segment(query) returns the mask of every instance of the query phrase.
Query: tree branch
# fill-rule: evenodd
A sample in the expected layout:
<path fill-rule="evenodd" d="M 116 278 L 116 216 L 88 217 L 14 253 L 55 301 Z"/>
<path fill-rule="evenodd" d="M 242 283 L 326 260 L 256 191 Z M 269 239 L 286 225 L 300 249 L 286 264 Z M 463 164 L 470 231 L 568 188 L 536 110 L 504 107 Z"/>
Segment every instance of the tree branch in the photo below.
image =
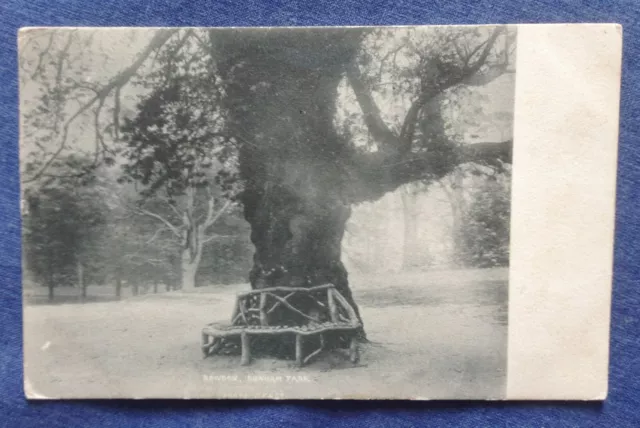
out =
<path fill-rule="evenodd" d="M 461 47 L 454 43 L 454 47 L 463 62 L 456 72 L 442 67 L 439 62 L 426 61 L 422 66 L 431 67 L 421 78 L 421 91 L 411 104 L 405 116 L 399 137 L 395 135 L 382 120 L 381 113 L 363 82 L 356 65 L 350 65 L 347 74 L 365 119 L 365 123 L 374 137 L 387 149 L 380 153 L 372 153 L 356 157 L 354 161 L 358 166 L 359 176 L 356 180 L 359 189 L 354 196 L 356 201 L 373 199 L 406 183 L 423 179 L 437 179 L 447 174 L 458 165 L 471 162 L 498 167 L 505 163 L 511 162 L 512 142 L 486 143 L 459 145 L 453 142 L 446 143 L 417 152 L 413 151 L 413 142 L 421 111 L 432 103 L 439 102 L 440 97 L 446 90 L 461 84 L 493 80 L 503 73 L 502 65 L 491 68 L 479 78 L 471 79 L 485 66 L 498 37 L 504 32 L 504 27 L 497 27 L 485 41 L 475 46 L 468 54 L 464 54 Z"/>
<path fill-rule="evenodd" d="M 165 227 L 160 227 L 152 236 L 152 237 L 145 242 L 145 245 L 151 244 L 154 240 L 158 238 L 163 231 L 165 231 L 170 230 Z"/>
<path fill-rule="evenodd" d="M 464 64 L 460 73 L 453 73 L 439 78 L 437 86 L 422 84 L 423 90 L 412 103 L 405 116 L 399 136 L 395 135 L 384 122 L 381 113 L 370 92 L 362 80 L 358 66 L 352 63 L 347 67 L 347 75 L 357 101 L 364 115 L 364 121 L 373 137 L 382 144 L 383 151 L 396 157 L 410 153 L 420 112 L 427 104 L 438 99 L 438 96 L 450 88 L 465 82 L 475 75 L 485 63 L 498 37 L 504 32 L 504 27 L 497 27 L 488 39 L 478 45 L 467 55 L 462 59 Z M 477 60 L 471 66 L 468 62 L 481 51 Z M 488 73 L 486 77 L 487 82 L 498 77 Z M 462 54 L 460 48 L 454 43 L 458 55 Z"/>
<path fill-rule="evenodd" d="M 209 204 L 207 217 L 204 223 L 204 230 L 213 225 L 221 216 L 227 209 L 231 205 L 231 201 L 226 201 L 224 205 L 218 212 L 214 214 L 214 200 L 212 197 L 209 201 Z"/>
<path fill-rule="evenodd" d="M 117 75 L 109 82 L 100 89 L 96 91 L 96 95 L 75 111 L 64 124 L 60 143 L 57 149 L 53 154 L 33 176 L 24 180 L 23 183 L 29 183 L 38 180 L 58 157 L 66 147 L 69 129 L 73 122 L 97 102 L 102 101 L 107 97 L 112 90 L 123 87 L 134 75 L 151 53 L 165 44 L 174 33 L 179 30 L 173 29 L 163 29 L 157 31 L 147 46 L 143 51 L 131 65 Z"/>
<path fill-rule="evenodd" d="M 425 88 L 418 98 L 414 101 L 408 111 L 404 120 L 400 137 L 403 145 L 402 150 L 405 152 L 410 151 L 420 111 L 426 104 L 437 99 L 438 95 L 453 87 L 466 82 L 476 75 L 482 66 L 485 65 L 487 58 L 499 35 L 504 31 L 503 27 L 497 27 L 489 38 L 485 41 L 477 46 L 464 60 L 464 66 L 460 77 L 453 74 L 444 77 L 443 83 L 436 88 L 430 87 Z M 473 65 L 469 66 L 469 62 L 484 45 L 484 48 L 478 59 Z M 498 77 L 487 74 L 488 82 Z M 456 44 L 456 51 L 460 51 Z M 499 73 L 502 74 L 502 69 Z"/>
<path fill-rule="evenodd" d="M 133 207 L 133 210 L 139 214 L 148 216 L 155 219 L 160 221 L 166 225 L 167 227 L 176 237 L 181 238 L 180 228 L 173 224 L 163 217 L 158 214 L 139 207 Z"/>
<path fill-rule="evenodd" d="M 120 107 L 120 95 L 121 87 L 116 87 L 114 94 L 113 122 L 113 130 L 114 130 L 113 134 L 116 141 L 119 140 L 119 131 L 120 127 L 119 123 Z"/>
<path fill-rule="evenodd" d="M 484 86 L 490 83 L 500 77 L 506 74 L 511 74 L 515 73 L 515 70 L 509 70 L 507 64 L 501 65 L 492 66 L 484 73 L 477 73 L 465 79 L 462 83 L 467 86 Z"/>
<path fill-rule="evenodd" d="M 508 164 L 512 163 L 513 144 L 513 140 L 501 142 L 488 142 L 462 145 L 459 164 L 468 163 L 477 163 L 488 166 L 501 167 L 501 164 Z"/>
<path fill-rule="evenodd" d="M 370 92 L 363 82 L 357 64 L 351 64 L 347 66 L 347 75 L 350 83 L 364 116 L 364 120 L 373 137 L 378 141 L 384 144 L 382 148 L 395 145 L 394 150 L 397 150 L 397 146 L 399 142 L 398 137 L 391 131 L 382 118 L 381 113 Z"/>
<path fill-rule="evenodd" d="M 213 235 L 205 237 L 202 241 L 202 244 L 205 244 L 209 242 L 218 239 L 231 238 L 235 238 L 238 236 L 234 235 Z"/>
<path fill-rule="evenodd" d="M 439 98 L 437 94 L 429 93 L 424 93 L 413 102 L 404 119 L 400 137 L 402 143 L 400 152 L 405 153 L 410 151 L 413 141 L 420 111 L 429 103 L 435 103 L 439 102 Z"/>
<path fill-rule="evenodd" d="M 50 34 L 48 43 L 46 47 L 39 53 L 38 57 L 38 61 L 36 65 L 35 69 L 31 76 L 31 79 L 35 79 L 35 78 L 41 70 L 44 59 L 44 55 L 49 54 L 49 51 L 53 44 L 54 36 L 55 35 L 54 31 L 51 31 Z"/>
<path fill-rule="evenodd" d="M 489 54 L 495 43 L 497 39 L 504 31 L 504 27 L 500 26 L 495 29 L 489 39 L 475 48 L 469 56 L 469 60 L 475 55 L 480 48 L 484 45 L 484 48 L 478 59 L 473 65 L 469 67 L 465 67 L 465 70 L 462 81 L 463 80 L 469 77 L 478 72 L 481 67 L 485 64 Z"/>
<path fill-rule="evenodd" d="M 456 166 L 468 163 L 476 163 L 502 169 L 503 165 L 511 162 L 512 150 L 512 141 L 468 144 L 453 146 L 449 145 L 418 153 L 409 153 L 398 159 L 380 156 L 374 153 L 359 160 L 356 165 L 358 175 L 353 180 L 355 190 L 351 195 L 351 201 L 356 203 L 371 200 L 375 200 L 386 193 L 393 191 L 404 184 L 415 181 L 424 180 L 432 181 L 442 178 L 451 172 Z"/>
<path fill-rule="evenodd" d="M 182 213 L 180 213 L 174 203 L 167 197 L 160 197 L 159 195 L 159 199 L 160 199 L 166 203 L 172 210 L 176 215 L 178 218 L 182 218 Z"/>

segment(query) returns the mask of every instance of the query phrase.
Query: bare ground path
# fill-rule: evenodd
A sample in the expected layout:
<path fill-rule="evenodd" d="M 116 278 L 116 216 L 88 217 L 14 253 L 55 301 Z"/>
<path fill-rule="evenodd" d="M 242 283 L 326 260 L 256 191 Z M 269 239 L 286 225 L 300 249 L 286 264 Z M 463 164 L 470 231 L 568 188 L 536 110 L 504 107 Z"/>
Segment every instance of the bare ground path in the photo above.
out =
<path fill-rule="evenodd" d="M 229 319 L 236 292 L 248 286 L 205 287 L 189 294 L 174 292 L 127 299 L 120 302 L 25 306 L 25 386 L 32 395 L 47 397 L 120 397 L 157 398 L 182 396 L 205 398 L 214 396 L 276 398 L 314 397 L 373 398 L 499 398 L 503 396 L 506 382 L 507 319 L 507 271 L 502 269 L 475 271 L 447 271 L 422 274 L 393 274 L 351 278 L 356 300 L 359 304 L 371 343 L 363 346 L 361 362 L 356 368 L 335 353 L 298 370 L 289 360 L 256 359 L 250 367 L 239 367 L 239 357 L 218 356 L 203 360 L 200 349 L 200 329 L 208 322 Z"/>

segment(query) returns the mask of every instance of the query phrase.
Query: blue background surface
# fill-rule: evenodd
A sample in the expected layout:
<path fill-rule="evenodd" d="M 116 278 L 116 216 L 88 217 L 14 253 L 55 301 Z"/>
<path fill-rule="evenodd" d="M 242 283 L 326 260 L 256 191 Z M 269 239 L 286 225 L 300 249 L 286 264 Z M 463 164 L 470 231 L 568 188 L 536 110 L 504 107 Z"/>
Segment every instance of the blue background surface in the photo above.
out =
<path fill-rule="evenodd" d="M 566 0 L 421 1 L 417 0 L 377 1 L 302 1 L 256 0 L 215 2 L 174 0 L 34 1 L 0 0 L 0 365 L 0 426 L 71 427 L 75 426 L 118 427 L 219 427 L 262 426 L 411 427 L 416 426 L 509 427 L 640 426 L 640 324 L 639 315 L 640 228 L 635 213 L 640 194 L 640 165 L 639 126 L 640 75 L 637 68 L 640 51 L 640 1 L 589 1 Z M 19 184 L 18 175 L 18 107 L 16 51 L 16 32 L 20 26 L 120 26 L 142 26 L 185 25 L 194 26 L 438 24 L 517 23 L 525 22 L 618 22 L 624 26 L 624 54 L 618 182 L 614 298 L 613 302 L 609 398 L 602 404 L 597 403 L 341 402 L 142 401 L 26 402 L 22 389 Z"/>

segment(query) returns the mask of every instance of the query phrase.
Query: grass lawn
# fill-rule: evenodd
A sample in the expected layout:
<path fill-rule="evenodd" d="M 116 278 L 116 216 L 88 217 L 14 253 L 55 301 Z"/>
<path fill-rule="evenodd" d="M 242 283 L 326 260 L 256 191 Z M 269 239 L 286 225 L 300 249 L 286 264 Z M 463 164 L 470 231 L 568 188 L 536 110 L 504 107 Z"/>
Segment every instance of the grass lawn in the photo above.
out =
<path fill-rule="evenodd" d="M 99 398 L 122 397 L 149 398 L 187 397 L 272 398 L 502 398 L 505 392 L 506 378 L 508 270 L 492 269 L 354 276 L 350 278 L 355 298 L 360 307 L 370 343 L 362 346 L 361 362 L 355 367 L 336 352 L 300 369 L 294 368 L 292 361 L 259 359 L 247 367 L 239 367 L 239 357 L 219 356 L 203 360 L 200 348 L 200 330 L 207 322 L 229 320 L 236 292 L 247 290 L 248 285 L 199 287 L 195 293 L 172 292 L 131 297 L 120 301 L 84 303 L 26 305 L 24 309 L 25 339 L 25 387 L 31 396 L 59 398 Z"/>

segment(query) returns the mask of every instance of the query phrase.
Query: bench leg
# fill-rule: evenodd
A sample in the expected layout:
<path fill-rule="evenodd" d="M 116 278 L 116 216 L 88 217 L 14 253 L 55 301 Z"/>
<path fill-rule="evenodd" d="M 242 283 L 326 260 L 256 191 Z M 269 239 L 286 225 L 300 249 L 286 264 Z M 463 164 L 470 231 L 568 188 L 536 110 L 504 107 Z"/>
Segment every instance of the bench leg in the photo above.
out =
<path fill-rule="evenodd" d="M 295 343 L 295 350 L 296 366 L 300 367 L 303 365 L 302 344 L 303 340 L 303 336 L 299 334 L 296 334 Z"/>
<path fill-rule="evenodd" d="M 207 346 L 208 344 L 208 336 L 206 333 L 202 333 L 202 345 L 203 357 L 206 358 L 209 356 L 209 347 Z"/>
<path fill-rule="evenodd" d="M 349 349 L 350 361 L 356 365 L 359 361 L 359 352 L 357 339 L 355 335 L 353 335 L 350 340 L 350 351 Z"/>
<path fill-rule="evenodd" d="M 249 335 L 243 331 L 241 334 L 241 365 L 245 366 L 250 364 L 251 360 L 251 355 Z"/>

